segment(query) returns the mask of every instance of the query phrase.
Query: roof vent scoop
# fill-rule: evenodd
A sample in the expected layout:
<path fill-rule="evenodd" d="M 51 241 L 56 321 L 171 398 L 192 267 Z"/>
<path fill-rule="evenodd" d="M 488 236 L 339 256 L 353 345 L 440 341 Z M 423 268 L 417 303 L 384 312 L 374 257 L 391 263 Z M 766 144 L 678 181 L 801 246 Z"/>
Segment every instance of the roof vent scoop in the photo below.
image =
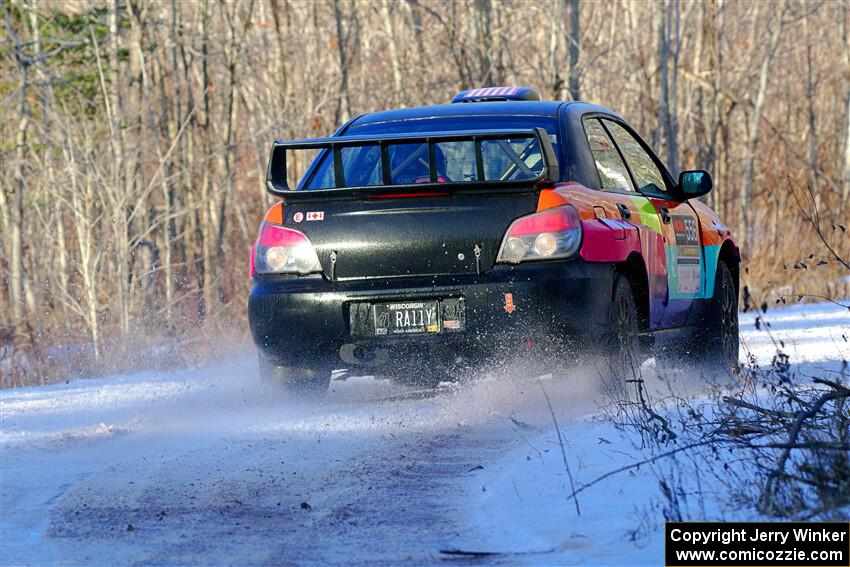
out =
<path fill-rule="evenodd" d="M 484 102 L 487 101 L 537 101 L 541 100 L 540 94 L 532 88 L 526 87 L 498 86 L 500 87 L 493 87 L 469 89 L 459 93 L 452 99 L 452 103 Z"/>

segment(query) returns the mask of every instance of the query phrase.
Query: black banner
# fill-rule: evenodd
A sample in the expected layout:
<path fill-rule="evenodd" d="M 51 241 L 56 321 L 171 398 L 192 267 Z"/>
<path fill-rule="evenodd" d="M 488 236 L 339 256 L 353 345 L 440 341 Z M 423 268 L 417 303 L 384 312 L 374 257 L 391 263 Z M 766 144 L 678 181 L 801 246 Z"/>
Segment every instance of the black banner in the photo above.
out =
<path fill-rule="evenodd" d="M 850 567 L 850 523 L 832 522 L 677 522 L 665 524 L 665 566 L 670 567 L 700 567 L 704 566 L 767 567 L 781 566 L 816 567 Z"/>

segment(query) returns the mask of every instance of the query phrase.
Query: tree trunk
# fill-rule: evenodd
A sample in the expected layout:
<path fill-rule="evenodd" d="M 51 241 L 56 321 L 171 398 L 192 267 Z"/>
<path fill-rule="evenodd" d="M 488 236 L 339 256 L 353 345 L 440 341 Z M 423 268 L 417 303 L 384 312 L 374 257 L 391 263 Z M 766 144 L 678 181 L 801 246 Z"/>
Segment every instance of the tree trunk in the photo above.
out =
<path fill-rule="evenodd" d="M 343 21 L 344 18 L 340 4 L 340 0 L 334 0 L 333 4 L 336 29 L 336 38 L 338 61 L 340 73 L 340 78 L 339 83 L 340 87 L 335 116 L 335 123 L 338 124 L 345 122 L 351 117 L 351 104 L 348 90 L 349 70 L 349 61 L 347 55 L 347 49 L 348 41 L 351 31 L 350 26 L 347 34 L 345 31 Z"/>
<path fill-rule="evenodd" d="M 785 4 L 784 0 L 779 6 L 771 5 L 764 7 L 776 14 L 772 19 L 774 25 L 767 44 L 760 67 L 757 90 L 753 103 L 753 110 L 748 122 L 745 159 L 745 169 L 739 209 L 739 227 L 741 231 L 741 241 L 748 243 L 752 243 L 751 209 L 755 171 L 756 152 L 760 138 L 760 127 L 770 74 L 771 65 L 774 58 L 784 25 L 783 21 Z"/>
<path fill-rule="evenodd" d="M 203 301 L 199 309 L 203 321 L 207 318 L 213 305 L 213 299 L 215 295 L 215 285 L 212 272 L 212 245 L 214 241 L 213 232 L 213 204 L 210 189 L 210 167 L 203 167 L 201 182 L 201 209 L 202 259 L 200 267 L 203 290 Z M 204 155 L 208 157 L 212 153 L 211 130 L 210 126 L 211 114 L 209 63 L 209 4 L 204 1 L 201 22 L 201 42 L 202 92 L 203 99 L 202 150 Z"/>
<path fill-rule="evenodd" d="M 658 111 L 658 121 L 663 136 L 666 155 L 667 166 L 672 175 L 677 175 L 678 169 L 678 131 L 675 108 L 676 104 L 677 63 L 678 43 L 678 1 L 673 9 L 668 5 L 667 0 L 659 0 L 657 4 L 658 50 L 660 77 L 660 95 Z M 670 36 L 674 21 L 673 12 L 675 12 L 676 28 L 676 40 L 673 48 L 676 52 L 671 55 L 671 40 Z M 672 75 L 670 70 L 671 60 L 673 68 Z"/>
<path fill-rule="evenodd" d="M 580 5 L 579 0 L 563 0 L 564 4 L 569 3 L 570 32 L 567 38 L 567 42 L 569 57 L 569 66 L 568 89 L 571 100 L 580 100 L 581 95 L 580 84 L 580 71 L 579 67 L 580 47 Z"/>
<path fill-rule="evenodd" d="M 474 9 L 473 14 L 473 26 L 475 41 L 475 46 L 478 57 L 478 69 L 477 78 L 479 83 L 483 86 L 489 86 L 493 85 L 493 68 L 490 56 L 492 46 L 491 29 L 491 0 L 474 0 L 473 5 Z"/>
<path fill-rule="evenodd" d="M 805 51 L 806 55 L 806 73 L 805 88 L 807 104 L 807 127 L 809 170 L 809 183 L 815 198 L 815 206 L 820 208 L 821 197 L 819 183 L 818 153 L 817 146 L 818 142 L 816 124 L 816 114 L 815 105 L 817 98 L 812 57 L 812 47 L 810 35 L 808 17 L 803 22 L 803 32 L 806 39 Z"/>
<path fill-rule="evenodd" d="M 67 111 L 64 116 L 64 144 L 63 149 L 66 165 L 67 177 L 70 181 L 70 200 L 79 257 L 78 268 L 82 281 L 83 293 L 85 300 L 82 312 L 89 331 L 95 362 L 101 362 L 101 347 L 100 324 L 97 311 L 98 306 L 97 273 L 98 257 L 95 250 L 95 242 L 92 225 L 96 218 L 94 203 L 94 194 L 90 178 L 81 185 L 78 180 L 79 170 L 76 154 L 77 149 L 72 141 L 73 137 L 68 124 L 72 117 Z"/>
<path fill-rule="evenodd" d="M 395 27 L 390 9 L 390 0 L 382 0 L 380 7 L 384 30 L 387 40 L 388 50 L 391 64 L 393 80 L 393 94 L 392 103 L 395 107 L 401 105 L 404 99 L 403 82 L 399 57 L 397 46 L 398 39 L 396 36 Z"/>
<path fill-rule="evenodd" d="M 163 195 L 163 203 L 161 211 L 153 215 L 149 222 L 152 227 L 162 224 L 164 256 L 162 260 L 162 265 L 165 293 L 165 322 L 170 327 L 173 322 L 174 281 L 171 258 L 171 236 L 170 231 L 172 210 L 171 209 L 171 194 L 168 159 L 162 150 L 162 134 L 160 122 L 155 111 L 151 81 L 147 68 L 147 63 L 143 41 L 145 33 L 144 25 L 145 17 L 132 16 L 133 25 L 137 28 L 134 37 L 134 48 L 140 64 L 144 105 L 147 111 L 147 123 L 151 142 L 157 157 L 158 167 L 154 174 Z M 151 64 L 154 72 L 156 72 L 155 63 L 152 59 Z"/>
<path fill-rule="evenodd" d="M 23 49 L 23 45 L 27 42 L 18 37 L 15 29 L 11 27 L 11 17 L 8 12 L 8 7 L 4 5 L 4 11 L 8 37 L 11 41 L 14 59 L 17 65 L 19 74 L 17 114 L 17 126 L 14 139 L 15 143 L 10 164 L 4 160 L 4 171 L 8 166 L 11 188 L 7 188 L 5 182 L 0 195 L 0 208 L 2 208 L 3 222 L 8 240 L 8 274 L 7 281 L 13 326 L 17 327 L 23 323 L 25 318 L 25 300 L 24 237 L 25 218 L 24 195 L 27 189 L 28 167 L 28 151 L 29 145 L 28 134 L 31 118 L 31 111 L 28 99 L 28 91 L 30 87 L 29 72 L 32 62 Z"/>
<path fill-rule="evenodd" d="M 845 134 L 843 165 L 843 180 L 842 199 L 843 207 L 839 209 L 839 213 L 850 210 L 850 0 L 844 0 L 841 5 L 841 35 L 843 46 L 843 62 L 845 85 Z"/>
<path fill-rule="evenodd" d="M 122 4 L 120 0 L 115 0 L 109 19 L 110 31 L 110 50 L 109 54 L 111 78 L 110 93 L 112 103 L 111 132 L 113 155 L 112 166 L 113 172 L 112 191 L 118 193 L 118 198 L 113 201 L 113 232 L 117 281 L 119 320 L 121 335 L 127 337 L 130 331 L 130 294 L 129 259 L 130 247 L 127 208 L 127 200 L 132 191 L 128 165 L 129 159 L 125 150 L 124 127 L 123 122 L 124 118 L 125 98 L 120 90 L 123 85 L 120 58 L 120 27 Z"/>

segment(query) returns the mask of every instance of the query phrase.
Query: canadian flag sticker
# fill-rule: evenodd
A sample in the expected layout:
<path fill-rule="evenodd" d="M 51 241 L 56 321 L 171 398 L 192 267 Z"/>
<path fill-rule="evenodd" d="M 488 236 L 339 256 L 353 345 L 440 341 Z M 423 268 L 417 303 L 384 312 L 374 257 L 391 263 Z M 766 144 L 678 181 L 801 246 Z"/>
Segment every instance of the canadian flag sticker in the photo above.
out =
<path fill-rule="evenodd" d="M 319 221 L 324 220 L 324 211 L 314 211 L 312 212 L 306 212 L 306 221 Z"/>

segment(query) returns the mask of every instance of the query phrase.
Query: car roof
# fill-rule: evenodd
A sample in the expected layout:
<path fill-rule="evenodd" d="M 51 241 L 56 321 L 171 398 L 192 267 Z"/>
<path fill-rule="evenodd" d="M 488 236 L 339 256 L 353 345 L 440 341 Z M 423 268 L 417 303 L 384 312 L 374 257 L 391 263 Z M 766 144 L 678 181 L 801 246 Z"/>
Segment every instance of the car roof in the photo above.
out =
<path fill-rule="evenodd" d="M 565 117 L 560 123 L 566 134 L 567 143 L 559 144 L 562 178 L 574 180 L 592 188 L 600 188 L 600 182 L 588 145 L 576 142 L 585 139 L 582 118 L 586 114 L 614 117 L 625 123 L 620 115 L 608 108 L 580 101 L 512 101 L 488 101 L 446 104 L 387 110 L 362 115 L 348 122 L 336 131 L 335 136 L 345 136 L 347 131 L 353 126 L 455 116 L 538 116 L 558 119 L 559 115 Z"/>
<path fill-rule="evenodd" d="M 569 102 L 557 101 L 487 101 L 480 102 L 445 104 L 386 110 L 362 115 L 351 122 L 350 126 L 418 119 L 457 116 L 496 116 L 500 115 L 521 116 L 540 116 L 557 117 L 559 109 L 563 106 L 567 109 L 569 114 L 575 112 L 580 115 L 590 112 L 598 112 L 618 116 L 616 113 L 607 108 L 578 101 Z"/>

